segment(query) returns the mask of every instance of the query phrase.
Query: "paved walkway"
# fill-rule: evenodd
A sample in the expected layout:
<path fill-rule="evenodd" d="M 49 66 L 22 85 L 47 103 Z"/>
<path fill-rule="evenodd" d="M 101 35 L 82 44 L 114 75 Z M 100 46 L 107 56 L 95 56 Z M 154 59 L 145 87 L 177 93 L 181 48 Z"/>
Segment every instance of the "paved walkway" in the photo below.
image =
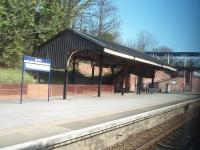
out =
<path fill-rule="evenodd" d="M 188 99 L 192 99 L 200 97 L 200 95 L 189 94 L 185 95 L 181 94 L 148 94 L 140 95 L 130 94 L 126 94 L 123 96 L 117 94 L 113 95 L 105 95 L 99 98 L 92 96 L 70 96 L 68 100 L 56 99 L 51 100 L 49 103 L 44 100 L 24 100 L 23 104 L 19 104 L 18 101 L 0 101 L 0 147 L 16 144 L 29 141 L 36 139 L 45 137 L 66 132 L 86 127 L 105 122 L 129 116 L 146 111 L 184 101 Z"/>

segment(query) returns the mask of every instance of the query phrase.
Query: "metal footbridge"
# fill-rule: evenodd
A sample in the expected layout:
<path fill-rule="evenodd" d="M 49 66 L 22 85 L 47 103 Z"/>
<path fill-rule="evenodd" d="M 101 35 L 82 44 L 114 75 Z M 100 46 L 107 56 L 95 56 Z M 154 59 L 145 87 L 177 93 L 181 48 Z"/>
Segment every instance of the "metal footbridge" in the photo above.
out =
<path fill-rule="evenodd" d="M 165 62 L 170 65 L 174 66 L 178 69 L 181 70 L 185 70 L 200 71 L 200 52 L 145 52 L 151 56 L 161 60 Z"/>

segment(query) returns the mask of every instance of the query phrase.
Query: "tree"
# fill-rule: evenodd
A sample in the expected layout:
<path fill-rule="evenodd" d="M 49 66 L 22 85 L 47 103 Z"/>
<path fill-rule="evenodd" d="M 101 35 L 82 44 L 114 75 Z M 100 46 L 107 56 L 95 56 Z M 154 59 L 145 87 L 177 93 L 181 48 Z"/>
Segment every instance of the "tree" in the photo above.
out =
<path fill-rule="evenodd" d="M 137 37 L 133 45 L 131 46 L 140 51 L 151 51 L 156 48 L 159 42 L 156 39 L 153 35 L 153 34 L 144 30 L 140 31 L 139 31 L 137 35 Z"/>
<path fill-rule="evenodd" d="M 0 28 L 0 32 L 1 30 L 0 37 L 0 66 L 5 67 L 15 67 L 19 66 L 21 58 L 23 54 L 26 50 L 30 49 L 31 45 L 31 39 L 32 39 L 30 35 L 32 31 L 31 32 L 34 23 L 33 16 L 34 12 L 35 2 L 34 0 L 33 1 L 19 0 L 21 1 L 15 0 L 3 0 L 1 1 L 0 2 L 0 21 L 1 19 Z"/>
<path fill-rule="evenodd" d="M 130 48 L 135 49 L 137 49 L 136 43 L 135 43 L 134 39 L 130 39 L 128 40 L 123 44 Z"/>
<path fill-rule="evenodd" d="M 79 17 L 81 12 L 82 12 L 89 6 L 92 1 L 93 0 L 61 0 L 63 1 L 54 0 L 48 1 L 44 0 L 40 0 L 37 4 L 37 9 L 35 17 L 36 28 L 35 29 L 37 35 L 36 38 L 36 45 L 38 45 L 43 42 L 45 41 L 58 32 L 66 28 L 75 28 L 75 23 L 78 18 Z"/>
<path fill-rule="evenodd" d="M 79 13 L 83 11 L 89 4 L 93 0 L 48 0 L 50 1 L 44 0 L 1 0 L 0 3 L 0 48 L 0 67 L 19 67 L 21 59 L 24 54 L 31 54 L 34 49 L 43 42 L 60 31 L 68 27 L 73 27 L 73 24 L 79 15 Z"/>
<path fill-rule="evenodd" d="M 118 29 L 119 25 L 120 25 L 118 17 L 116 14 L 117 14 L 117 8 L 114 4 L 112 0 L 94 0 L 92 4 L 88 8 L 86 12 L 82 13 L 81 20 L 79 21 L 82 21 L 81 26 L 81 30 L 85 31 L 85 32 L 100 38 L 104 39 L 108 41 L 115 41 L 118 37 L 119 36 Z"/>
<path fill-rule="evenodd" d="M 28 0 L 1 0 L 0 3 L 0 57 L 0 67 L 19 67 L 21 59 L 24 54 L 32 54 L 33 50 L 39 45 L 54 35 L 66 28 L 70 28 L 77 29 L 101 38 L 105 39 L 109 41 L 114 41 L 119 36 L 117 31 L 119 23 L 116 14 L 117 9 L 111 0 Z"/>

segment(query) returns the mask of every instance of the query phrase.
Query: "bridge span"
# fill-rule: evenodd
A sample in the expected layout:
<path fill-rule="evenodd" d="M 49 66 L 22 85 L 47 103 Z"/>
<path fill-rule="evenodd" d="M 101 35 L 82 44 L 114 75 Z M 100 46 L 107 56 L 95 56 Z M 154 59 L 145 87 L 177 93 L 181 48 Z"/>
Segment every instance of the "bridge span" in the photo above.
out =
<path fill-rule="evenodd" d="M 161 60 L 173 66 L 177 67 L 177 69 L 182 70 L 187 70 L 200 71 L 200 52 L 145 52 L 148 54 L 153 57 Z"/>

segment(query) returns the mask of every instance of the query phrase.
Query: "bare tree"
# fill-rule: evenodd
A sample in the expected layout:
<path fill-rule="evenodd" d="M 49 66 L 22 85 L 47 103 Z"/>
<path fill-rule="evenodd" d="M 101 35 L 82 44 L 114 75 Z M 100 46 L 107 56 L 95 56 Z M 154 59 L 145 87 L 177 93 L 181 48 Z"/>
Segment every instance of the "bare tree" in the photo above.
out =
<path fill-rule="evenodd" d="M 150 51 L 154 50 L 157 46 L 159 42 L 156 39 L 151 32 L 148 32 L 144 30 L 138 32 L 136 40 L 132 45 L 135 49 L 142 51 Z"/>
<path fill-rule="evenodd" d="M 117 38 L 119 34 L 118 31 L 119 23 L 120 25 L 119 20 L 117 14 L 117 8 L 114 4 L 112 0 L 93 0 L 91 5 L 88 7 L 87 11 L 83 12 L 80 17 L 78 23 L 78 29 L 91 34 L 97 37 L 110 41 L 115 41 Z"/>
<path fill-rule="evenodd" d="M 130 48 L 135 49 L 137 49 L 136 43 L 134 39 L 130 39 L 128 40 L 123 44 Z"/>
<path fill-rule="evenodd" d="M 64 17 L 65 23 L 65 27 L 77 28 L 76 27 L 77 21 L 81 16 L 82 13 L 86 11 L 89 6 L 91 5 L 94 0 L 62 0 L 61 3 L 61 4 L 63 7 L 65 16 Z"/>

